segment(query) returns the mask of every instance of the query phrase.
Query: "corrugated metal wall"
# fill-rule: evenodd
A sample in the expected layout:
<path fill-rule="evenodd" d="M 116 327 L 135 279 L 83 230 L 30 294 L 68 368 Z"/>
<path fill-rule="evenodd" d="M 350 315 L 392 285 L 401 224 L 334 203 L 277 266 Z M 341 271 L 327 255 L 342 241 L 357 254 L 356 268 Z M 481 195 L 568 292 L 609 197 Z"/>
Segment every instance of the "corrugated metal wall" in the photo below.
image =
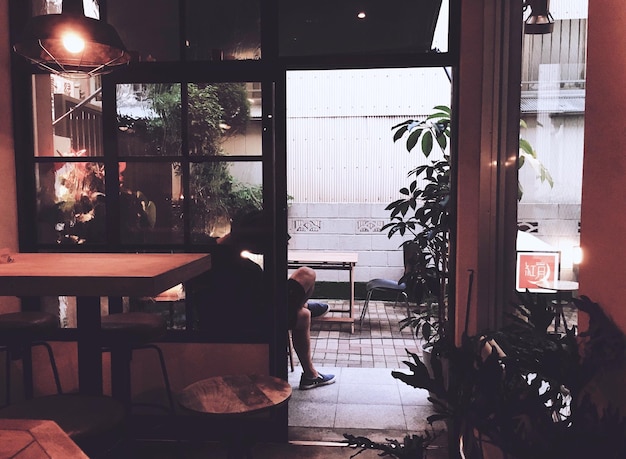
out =
<path fill-rule="evenodd" d="M 290 72 L 288 76 L 287 146 L 288 192 L 294 202 L 311 203 L 387 203 L 398 198 L 398 188 L 408 183 L 407 172 L 425 161 L 419 152 L 408 153 L 403 142 L 393 143 L 392 126 L 409 118 L 423 118 L 437 105 L 450 105 L 451 86 L 443 69 L 399 69 L 332 71 L 304 71 Z"/>

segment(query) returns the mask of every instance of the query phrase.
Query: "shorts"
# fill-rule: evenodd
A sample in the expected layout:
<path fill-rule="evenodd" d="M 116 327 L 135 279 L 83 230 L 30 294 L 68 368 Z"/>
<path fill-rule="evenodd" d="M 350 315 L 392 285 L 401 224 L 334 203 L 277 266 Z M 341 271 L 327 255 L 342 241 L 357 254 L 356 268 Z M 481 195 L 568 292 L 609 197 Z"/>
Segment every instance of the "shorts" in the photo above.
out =
<path fill-rule="evenodd" d="M 304 290 L 300 283 L 293 279 L 288 279 L 287 285 L 288 293 L 288 328 L 291 329 L 296 325 L 298 311 L 303 307 L 306 300 L 306 295 Z"/>

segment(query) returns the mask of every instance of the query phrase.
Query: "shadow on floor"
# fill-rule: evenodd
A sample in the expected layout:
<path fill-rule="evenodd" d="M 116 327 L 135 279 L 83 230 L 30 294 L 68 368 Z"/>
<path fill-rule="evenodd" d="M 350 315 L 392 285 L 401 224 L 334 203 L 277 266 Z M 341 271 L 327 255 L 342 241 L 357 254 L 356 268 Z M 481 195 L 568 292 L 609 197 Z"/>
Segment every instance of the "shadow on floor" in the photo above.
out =
<path fill-rule="evenodd" d="M 252 453 L 254 459 L 348 459 L 359 451 L 359 450 L 336 444 L 316 444 L 288 443 L 282 444 L 263 443 L 255 445 Z M 150 459 L 228 459 L 227 450 L 220 443 L 206 443 L 199 445 L 181 445 L 169 442 L 145 442 L 137 447 L 137 458 Z M 434 445 L 427 453 L 427 459 L 448 459 L 447 449 Z M 379 458 L 379 452 L 373 451 L 366 451 L 358 455 L 358 459 L 372 459 Z"/>

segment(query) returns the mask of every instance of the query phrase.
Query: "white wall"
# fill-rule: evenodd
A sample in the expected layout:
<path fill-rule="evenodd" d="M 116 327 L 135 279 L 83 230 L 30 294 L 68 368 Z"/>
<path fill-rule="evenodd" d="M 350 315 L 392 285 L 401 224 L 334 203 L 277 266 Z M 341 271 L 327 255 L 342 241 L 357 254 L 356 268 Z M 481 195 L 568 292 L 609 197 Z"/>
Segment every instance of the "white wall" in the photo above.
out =
<path fill-rule="evenodd" d="M 402 253 L 398 248 L 404 239 L 397 235 L 390 240 L 379 229 L 389 221 L 389 212 L 384 210 L 387 204 L 400 197 L 399 188 L 410 183 L 406 173 L 426 161 L 418 150 L 408 153 L 403 141 L 393 142 L 392 126 L 408 118 L 424 117 L 436 105 L 449 103 L 449 83 L 442 69 L 374 70 L 370 76 L 364 71 L 290 72 L 288 83 L 287 159 L 288 193 L 291 197 L 289 215 L 290 249 L 353 251 L 360 253 L 355 275 L 358 283 L 377 277 L 397 279 L 403 274 Z M 554 189 L 539 182 L 530 164 L 521 169 L 520 176 L 525 192 L 518 209 L 518 221 L 532 227 L 534 235 L 563 251 L 561 278 L 570 279 L 574 277 L 570 251 L 578 244 L 582 174 L 583 116 L 552 116 L 547 113 L 524 117 L 529 126 L 521 135 L 529 140 L 554 178 Z M 326 271 L 318 273 L 320 281 L 343 281 L 346 277 L 345 272 Z"/>

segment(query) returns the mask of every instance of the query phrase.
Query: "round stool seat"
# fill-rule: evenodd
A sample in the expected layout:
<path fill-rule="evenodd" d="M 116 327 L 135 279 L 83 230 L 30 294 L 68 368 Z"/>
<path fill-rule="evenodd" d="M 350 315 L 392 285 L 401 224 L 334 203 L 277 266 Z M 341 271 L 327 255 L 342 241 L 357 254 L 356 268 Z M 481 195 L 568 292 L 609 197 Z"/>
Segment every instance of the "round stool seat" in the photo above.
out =
<path fill-rule="evenodd" d="M 86 450 L 102 447 L 107 448 L 119 441 L 124 431 L 125 410 L 124 405 L 111 397 L 68 394 L 39 397 L 11 405 L 0 410 L 0 418 L 13 419 L 42 419 L 55 421 L 65 433 L 82 448 Z"/>
<path fill-rule="evenodd" d="M 102 317 L 101 324 L 105 339 L 110 338 L 139 343 L 149 342 L 157 339 L 165 334 L 166 330 L 166 322 L 159 314 L 136 312 L 127 313 L 113 314 Z"/>
<path fill-rule="evenodd" d="M 263 375 L 228 375 L 208 378 L 195 382 L 183 389 L 179 396 L 179 402 L 182 407 L 190 411 L 210 415 L 243 415 L 268 410 L 285 404 L 291 398 L 292 390 L 290 384 L 286 381 L 275 377 Z"/>
<path fill-rule="evenodd" d="M 58 327 L 58 318 L 52 314 L 44 312 L 36 312 L 26 311 L 24 312 L 19 312 L 0 314 L 0 331 L 5 332 L 17 331 L 22 332 L 40 332 L 40 331 L 53 329 Z"/>

